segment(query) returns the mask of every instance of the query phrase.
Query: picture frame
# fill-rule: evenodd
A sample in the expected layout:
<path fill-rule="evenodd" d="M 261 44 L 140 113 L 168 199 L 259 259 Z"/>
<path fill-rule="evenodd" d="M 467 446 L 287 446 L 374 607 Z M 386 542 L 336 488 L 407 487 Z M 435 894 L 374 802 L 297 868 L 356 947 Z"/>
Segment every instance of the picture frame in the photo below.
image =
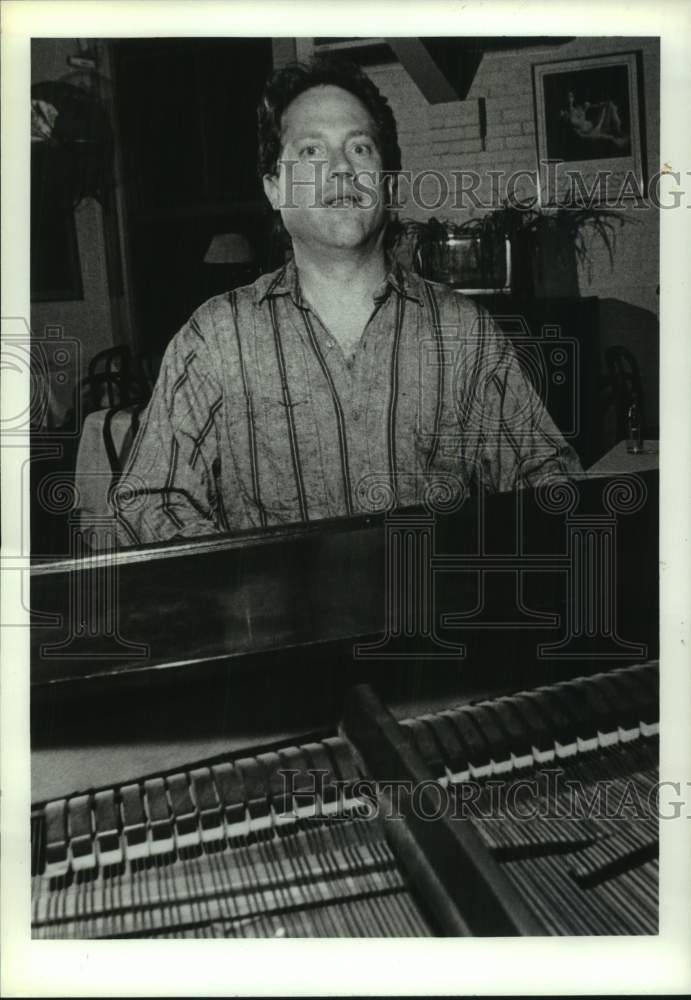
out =
<path fill-rule="evenodd" d="M 644 198 L 646 188 L 644 116 L 641 84 L 642 78 L 639 53 L 628 52 L 534 64 L 533 71 L 540 204 L 544 207 L 569 199 L 588 204 L 614 204 Z"/>

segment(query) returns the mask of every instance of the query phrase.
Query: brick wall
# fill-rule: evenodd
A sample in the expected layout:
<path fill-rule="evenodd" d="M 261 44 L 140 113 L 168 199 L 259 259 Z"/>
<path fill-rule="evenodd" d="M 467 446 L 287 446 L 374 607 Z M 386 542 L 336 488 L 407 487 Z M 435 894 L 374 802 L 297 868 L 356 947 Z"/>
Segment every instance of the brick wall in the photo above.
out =
<path fill-rule="evenodd" d="M 656 39 L 614 38 L 579 39 L 559 46 L 540 46 L 484 54 L 466 100 L 430 106 L 400 63 L 367 68 L 370 75 L 390 101 L 397 119 L 404 168 L 414 173 L 432 168 L 446 174 L 451 188 L 451 170 L 475 170 L 485 175 L 476 195 L 483 201 L 491 198 L 491 183 L 486 171 L 535 171 L 537 164 L 532 66 L 538 63 L 588 56 L 637 51 L 641 53 L 648 177 L 659 170 L 659 47 Z M 623 209 L 627 222 L 618 234 L 613 267 L 600 239 L 589 237 L 590 267 L 579 266 L 580 295 L 597 295 L 601 300 L 601 337 L 603 345 L 622 342 L 635 351 L 642 369 L 651 413 L 657 409 L 658 296 L 655 291 L 659 283 L 659 217 L 655 210 Z M 400 214 L 418 219 L 433 216 L 460 221 L 481 213 L 482 209 L 446 207 L 419 209 L 410 198 Z M 420 186 L 420 195 L 431 207 L 439 193 L 439 184 L 431 178 Z M 486 142 L 482 150 L 478 104 L 480 96 L 486 101 Z M 519 197 L 536 193 L 533 185 L 527 182 L 515 190 Z"/>

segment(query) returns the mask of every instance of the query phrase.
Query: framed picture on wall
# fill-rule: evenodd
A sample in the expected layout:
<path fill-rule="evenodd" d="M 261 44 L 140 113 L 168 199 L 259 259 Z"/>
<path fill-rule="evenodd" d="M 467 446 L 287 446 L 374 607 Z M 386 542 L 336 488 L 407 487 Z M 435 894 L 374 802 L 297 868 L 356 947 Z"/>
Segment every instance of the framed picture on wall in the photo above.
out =
<path fill-rule="evenodd" d="M 544 205 L 572 196 L 577 200 L 600 204 L 640 198 L 645 194 L 644 149 L 641 80 L 638 55 L 633 52 L 536 64 L 533 68 L 537 141 L 540 181 L 540 202 Z"/>

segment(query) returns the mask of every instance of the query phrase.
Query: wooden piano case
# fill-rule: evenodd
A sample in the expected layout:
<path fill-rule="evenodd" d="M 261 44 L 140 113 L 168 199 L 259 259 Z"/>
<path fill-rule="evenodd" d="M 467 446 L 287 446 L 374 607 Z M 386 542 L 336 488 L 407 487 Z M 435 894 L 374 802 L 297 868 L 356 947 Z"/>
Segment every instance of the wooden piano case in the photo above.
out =
<path fill-rule="evenodd" d="M 655 817 L 648 811 L 615 851 L 607 817 L 581 817 L 574 841 L 554 825 L 546 835 L 495 814 L 493 824 L 451 814 L 473 785 L 485 799 L 494 779 L 508 786 L 555 766 L 590 787 L 611 773 L 621 782 L 655 783 L 657 673 L 644 664 L 657 655 L 657 475 L 579 483 L 575 503 L 531 493 L 472 499 L 454 514 L 404 511 L 270 532 L 37 564 L 32 571 L 32 762 L 36 933 L 42 936 L 256 935 L 654 933 L 656 916 Z M 322 769 L 342 792 L 361 779 L 375 782 L 343 801 L 337 845 L 293 795 L 276 799 L 276 768 L 288 758 L 311 780 Z M 404 551 L 434 590 L 432 620 L 392 596 L 392 551 Z M 90 918 L 84 900 L 154 884 L 151 872 L 187 889 L 149 907 L 101 904 Z M 553 906 L 570 879 L 583 887 L 597 886 L 592 914 L 561 921 Z M 149 858 L 128 856 L 126 803 L 141 811 L 145 843 L 161 840 Z M 574 616 L 588 554 L 600 586 L 579 625 Z M 639 904 L 622 904 L 620 887 L 599 887 L 606 877 L 630 875 Z M 391 817 L 386 782 L 406 782 Z M 580 852 L 566 883 L 559 857 Z M 230 773 L 242 776 L 233 799 L 224 783 Z M 188 879 L 207 864 L 196 896 Z M 549 859 L 529 879 L 542 851 Z M 283 875 L 275 882 L 278 844 Z M 203 837 L 205 813 L 214 837 Z"/>

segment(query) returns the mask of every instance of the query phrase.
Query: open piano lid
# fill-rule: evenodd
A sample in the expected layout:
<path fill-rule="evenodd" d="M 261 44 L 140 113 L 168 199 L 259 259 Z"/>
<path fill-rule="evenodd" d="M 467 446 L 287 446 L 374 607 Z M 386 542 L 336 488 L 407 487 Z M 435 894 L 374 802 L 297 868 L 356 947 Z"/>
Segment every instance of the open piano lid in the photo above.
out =
<path fill-rule="evenodd" d="M 367 676 L 374 663 L 432 667 L 441 675 L 463 664 L 464 672 L 509 658 L 513 669 L 527 657 L 531 667 L 548 664 L 553 679 L 555 664 L 572 674 L 607 662 L 625 664 L 656 655 L 658 638 L 658 473 L 597 479 L 511 494 L 474 496 L 452 513 L 414 509 L 282 528 L 237 537 L 217 536 L 70 559 L 35 562 L 31 571 L 31 681 L 35 688 L 94 680 L 135 682 L 137 677 L 198 669 L 232 669 L 235 664 L 281 656 L 295 666 L 314 657 L 365 671 L 352 680 Z"/>

